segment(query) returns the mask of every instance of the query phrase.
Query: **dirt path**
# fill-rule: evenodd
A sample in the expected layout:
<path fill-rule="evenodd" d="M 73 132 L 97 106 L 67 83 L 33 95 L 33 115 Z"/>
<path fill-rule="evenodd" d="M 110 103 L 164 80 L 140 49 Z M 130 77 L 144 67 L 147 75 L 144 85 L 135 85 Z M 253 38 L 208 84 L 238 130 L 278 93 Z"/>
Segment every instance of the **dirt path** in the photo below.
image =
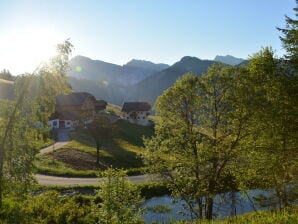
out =
<path fill-rule="evenodd" d="M 49 186 L 82 186 L 86 185 L 87 186 L 94 185 L 98 185 L 100 182 L 101 178 L 85 178 L 69 177 L 71 178 L 65 177 L 61 177 L 51 176 L 36 174 L 36 178 L 38 182 L 40 185 Z M 148 176 L 144 175 L 141 175 L 137 176 L 132 176 L 128 177 L 129 180 L 134 183 L 139 183 L 148 182 L 151 180 Z"/>

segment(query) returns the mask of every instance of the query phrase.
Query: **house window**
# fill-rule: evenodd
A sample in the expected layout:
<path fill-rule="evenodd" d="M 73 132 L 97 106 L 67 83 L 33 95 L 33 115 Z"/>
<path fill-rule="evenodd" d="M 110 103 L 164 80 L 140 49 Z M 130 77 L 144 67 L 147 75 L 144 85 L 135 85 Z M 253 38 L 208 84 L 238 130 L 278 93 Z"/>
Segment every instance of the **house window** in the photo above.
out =
<path fill-rule="evenodd" d="M 53 124 L 53 126 L 57 126 L 57 121 L 54 121 Z"/>
<path fill-rule="evenodd" d="M 143 118 L 144 119 L 145 119 L 144 115 Z"/>
<path fill-rule="evenodd" d="M 137 117 L 137 119 L 140 119 L 140 117 Z"/>

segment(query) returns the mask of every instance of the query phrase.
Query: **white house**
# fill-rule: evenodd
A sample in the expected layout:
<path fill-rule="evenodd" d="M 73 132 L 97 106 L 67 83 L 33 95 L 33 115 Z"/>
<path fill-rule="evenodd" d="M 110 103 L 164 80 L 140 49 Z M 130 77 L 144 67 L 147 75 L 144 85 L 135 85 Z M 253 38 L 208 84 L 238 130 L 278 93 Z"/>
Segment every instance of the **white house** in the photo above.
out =
<path fill-rule="evenodd" d="M 57 112 L 56 110 L 56 112 L 52 114 L 49 121 L 49 125 L 51 129 L 62 128 L 72 128 L 78 125 L 79 123 L 80 118 L 77 115 L 70 112 Z"/>
<path fill-rule="evenodd" d="M 146 102 L 124 102 L 121 112 L 122 112 L 122 118 L 125 120 L 129 121 L 131 123 L 146 126 L 150 125 L 150 122 L 148 121 L 148 117 L 150 113 L 151 105 Z"/>

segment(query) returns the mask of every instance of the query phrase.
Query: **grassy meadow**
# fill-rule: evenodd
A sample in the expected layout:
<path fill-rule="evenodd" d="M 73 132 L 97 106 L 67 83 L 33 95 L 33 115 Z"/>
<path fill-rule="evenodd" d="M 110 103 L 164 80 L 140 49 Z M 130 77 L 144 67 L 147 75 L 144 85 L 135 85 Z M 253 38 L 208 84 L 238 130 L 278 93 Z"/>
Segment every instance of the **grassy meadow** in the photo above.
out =
<path fill-rule="evenodd" d="M 90 177 L 97 176 L 99 172 L 109 167 L 117 168 L 126 170 L 128 175 L 139 174 L 144 170 L 143 163 L 140 155 L 143 151 L 143 144 L 142 140 L 143 136 L 149 136 L 153 135 L 153 130 L 151 127 L 147 127 L 131 124 L 122 120 L 120 120 L 115 123 L 115 129 L 113 129 L 113 137 L 105 140 L 101 147 L 99 152 L 100 162 L 99 167 L 96 163 L 96 147 L 95 142 L 88 130 L 82 129 L 70 132 L 71 141 L 65 146 L 50 153 L 42 155 L 38 155 L 36 163 L 37 172 L 45 174 L 64 176 L 82 176 Z"/>

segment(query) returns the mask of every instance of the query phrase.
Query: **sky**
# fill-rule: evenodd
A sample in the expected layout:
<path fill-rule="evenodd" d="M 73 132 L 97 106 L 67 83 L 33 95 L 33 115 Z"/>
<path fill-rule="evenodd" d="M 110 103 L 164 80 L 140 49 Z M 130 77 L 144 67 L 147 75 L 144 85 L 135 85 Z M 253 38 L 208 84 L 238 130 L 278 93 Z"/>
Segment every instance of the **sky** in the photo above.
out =
<path fill-rule="evenodd" d="M 4 0 L 0 0 L 0 70 L 7 69 L 14 75 L 33 71 L 39 63 L 46 60 L 54 53 L 55 45 L 69 38 L 75 49 L 72 56 L 81 55 L 94 59 L 122 65 L 133 59 L 148 60 L 157 63 L 163 63 L 172 64 L 178 61 L 184 56 L 193 56 L 203 59 L 213 59 L 217 55 L 231 55 L 242 58 L 247 58 L 266 46 L 271 46 L 279 57 L 285 53 L 279 38 L 281 34 L 275 27 L 285 27 L 285 15 L 294 18 L 295 0 Z"/>

